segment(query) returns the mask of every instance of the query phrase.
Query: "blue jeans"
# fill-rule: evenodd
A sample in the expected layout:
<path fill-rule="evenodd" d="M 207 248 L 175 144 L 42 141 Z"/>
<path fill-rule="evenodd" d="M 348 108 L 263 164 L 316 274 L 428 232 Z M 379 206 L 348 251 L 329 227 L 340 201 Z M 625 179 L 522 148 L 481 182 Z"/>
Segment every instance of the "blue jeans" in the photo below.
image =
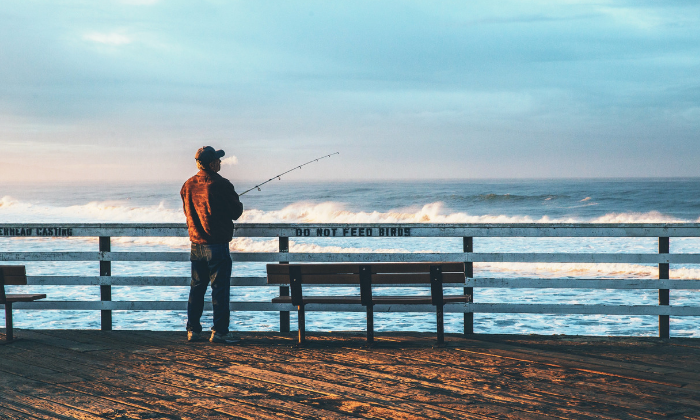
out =
<path fill-rule="evenodd" d="M 192 278 L 187 310 L 188 314 L 187 330 L 199 333 L 203 330 L 200 321 L 203 312 L 204 298 L 208 284 L 211 283 L 212 292 L 213 318 L 214 322 L 212 330 L 221 334 L 228 334 L 230 313 L 229 305 L 230 293 L 230 280 L 232 269 L 232 263 L 228 244 L 216 244 L 208 245 L 191 243 L 191 274 Z"/>

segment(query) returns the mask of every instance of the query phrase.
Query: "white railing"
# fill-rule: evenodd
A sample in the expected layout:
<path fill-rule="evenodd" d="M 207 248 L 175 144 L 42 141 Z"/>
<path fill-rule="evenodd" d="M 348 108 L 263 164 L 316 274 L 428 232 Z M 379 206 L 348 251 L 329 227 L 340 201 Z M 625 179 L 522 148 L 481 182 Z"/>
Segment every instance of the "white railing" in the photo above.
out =
<path fill-rule="evenodd" d="M 669 316 L 700 316 L 700 306 L 669 306 L 669 289 L 700 289 L 700 280 L 670 280 L 669 264 L 700 264 L 700 254 L 671 254 L 669 247 L 669 237 L 700 237 L 700 224 L 520 224 L 507 224 L 238 224 L 235 229 L 235 237 L 279 238 L 279 252 L 233 252 L 233 262 L 364 262 L 465 261 L 467 270 L 463 293 L 473 296 L 473 288 L 659 289 L 659 305 L 537 304 L 490 303 L 446 304 L 445 312 L 464 313 L 464 333 L 473 333 L 473 313 L 589 314 L 630 315 L 659 315 L 659 333 L 661 337 L 669 337 Z M 15 264 L 31 261 L 99 261 L 99 276 L 36 276 L 28 272 L 28 285 L 100 286 L 101 301 L 44 301 L 14 304 L 17 309 L 44 310 L 102 310 L 102 329 L 111 329 L 113 310 L 186 310 L 186 301 L 111 301 L 111 286 L 189 286 L 190 277 L 136 276 L 111 276 L 111 261 L 189 262 L 189 252 L 111 252 L 111 237 L 188 237 L 185 224 L 0 224 L 0 237 L 99 237 L 99 249 L 95 252 L 15 252 L 10 249 L 0 249 L 0 262 Z M 659 253 L 473 253 L 473 239 L 494 237 L 625 237 L 646 237 L 659 238 Z M 512 278 L 473 278 L 473 263 L 613 263 L 658 264 L 660 279 Z M 460 237 L 464 239 L 462 252 L 432 253 L 299 253 L 289 249 L 289 238 Z M 231 303 L 231 309 L 237 311 L 280 311 L 280 329 L 289 330 L 289 312 L 296 309 L 290 304 L 245 301 Z M 432 305 L 376 305 L 374 312 L 434 312 Z M 358 305 L 319 305 L 307 305 L 309 311 L 359 312 L 365 309 Z M 267 285 L 265 277 L 232 277 L 231 286 L 277 287 Z"/>

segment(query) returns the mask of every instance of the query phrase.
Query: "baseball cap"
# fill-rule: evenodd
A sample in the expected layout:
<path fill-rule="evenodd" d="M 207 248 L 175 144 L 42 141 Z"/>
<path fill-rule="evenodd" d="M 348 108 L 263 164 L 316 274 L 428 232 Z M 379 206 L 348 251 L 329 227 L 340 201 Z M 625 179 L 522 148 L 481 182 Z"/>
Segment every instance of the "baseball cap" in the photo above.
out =
<path fill-rule="evenodd" d="M 216 150 L 210 146 L 201 147 L 196 153 L 195 159 L 199 161 L 204 164 L 207 164 L 217 159 L 219 159 L 225 155 L 225 152 L 222 150 Z"/>

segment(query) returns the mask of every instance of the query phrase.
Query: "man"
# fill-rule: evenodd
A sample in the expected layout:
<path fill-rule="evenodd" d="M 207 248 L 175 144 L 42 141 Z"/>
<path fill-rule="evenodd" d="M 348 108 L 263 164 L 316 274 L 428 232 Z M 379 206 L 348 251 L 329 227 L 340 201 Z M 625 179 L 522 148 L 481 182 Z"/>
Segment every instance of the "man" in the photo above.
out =
<path fill-rule="evenodd" d="M 229 334 L 229 318 L 230 280 L 232 268 L 229 246 L 233 233 L 233 220 L 237 220 L 243 212 L 243 207 L 233 186 L 229 181 L 218 174 L 221 168 L 221 158 L 226 152 L 206 146 L 199 149 L 195 156 L 199 172 L 185 182 L 180 192 L 187 221 L 188 231 L 191 242 L 191 286 L 188 304 L 188 319 L 187 323 L 188 341 L 202 341 L 200 320 L 203 311 L 204 297 L 208 285 L 211 281 L 213 312 L 213 325 L 210 341 L 216 343 L 233 343 L 241 340 Z"/>

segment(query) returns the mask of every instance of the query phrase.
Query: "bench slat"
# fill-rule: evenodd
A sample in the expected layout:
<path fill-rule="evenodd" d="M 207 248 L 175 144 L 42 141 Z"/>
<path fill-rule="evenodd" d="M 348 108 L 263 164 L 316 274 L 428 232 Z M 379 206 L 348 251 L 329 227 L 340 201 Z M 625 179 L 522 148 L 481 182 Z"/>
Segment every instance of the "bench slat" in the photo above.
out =
<path fill-rule="evenodd" d="M 404 274 L 376 274 L 372 275 L 372 284 L 424 284 L 429 285 L 430 281 L 430 277 L 429 273 L 406 273 Z M 303 275 L 303 284 L 337 284 L 360 285 L 359 274 L 327 274 L 325 275 Z M 456 284 L 465 283 L 465 273 L 443 273 L 443 283 Z M 268 275 L 268 284 L 289 284 L 289 275 Z"/>
<path fill-rule="evenodd" d="M 46 294 L 6 294 L 6 302 L 27 302 L 46 298 Z"/>
<path fill-rule="evenodd" d="M 22 276 L 26 277 L 26 273 L 25 266 L 13 265 L 0 265 L 0 271 L 1 269 L 6 277 Z"/>
<path fill-rule="evenodd" d="M 371 266 L 372 274 L 413 273 L 429 273 L 431 265 L 441 265 L 443 273 L 465 273 L 465 264 L 460 262 L 455 262 L 441 263 L 437 262 L 435 263 L 378 263 L 362 264 Z M 288 275 L 290 266 L 296 266 L 301 267 L 301 274 L 305 276 L 307 275 L 352 274 L 359 274 L 359 267 L 361 264 L 267 264 L 267 273 L 277 275 Z"/>
<path fill-rule="evenodd" d="M 372 302 L 375 304 L 431 304 L 431 296 L 374 296 Z M 362 300 L 357 296 L 305 296 L 303 300 L 305 304 L 319 303 L 320 304 L 360 304 Z M 460 295 L 448 295 L 444 297 L 444 303 L 461 303 L 467 301 L 468 296 Z M 291 297 L 286 296 L 272 298 L 272 303 L 291 303 Z"/>
<path fill-rule="evenodd" d="M 311 296 L 309 297 L 304 297 L 303 301 L 306 305 L 308 303 L 349 304 L 361 304 L 361 299 L 357 296 Z M 272 299 L 272 303 L 291 303 L 291 296 L 284 296 L 280 297 L 276 297 Z"/>
<path fill-rule="evenodd" d="M 27 277 L 25 276 L 9 276 L 5 275 L 4 280 L 4 284 L 7 285 L 27 285 Z"/>
<path fill-rule="evenodd" d="M 267 264 L 267 273 L 270 274 L 289 275 L 289 268 L 293 266 L 296 267 L 301 267 L 301 275 L 316 274 L 359 274 L 359 264 Z"/>
<path fill-rule="evenodd" d="M 370 264 L 372 268 L 372 273 L 375 274 L 408 273 L 430 273 L 430 265 L 438 265 L 442 267 L 442 273 L 465 273 L 465 264 L 462 262 L 445 262 L 423 263 L 424 262 L 414 263 L 411 262 L 407 263 L 374 263 Z"/>

